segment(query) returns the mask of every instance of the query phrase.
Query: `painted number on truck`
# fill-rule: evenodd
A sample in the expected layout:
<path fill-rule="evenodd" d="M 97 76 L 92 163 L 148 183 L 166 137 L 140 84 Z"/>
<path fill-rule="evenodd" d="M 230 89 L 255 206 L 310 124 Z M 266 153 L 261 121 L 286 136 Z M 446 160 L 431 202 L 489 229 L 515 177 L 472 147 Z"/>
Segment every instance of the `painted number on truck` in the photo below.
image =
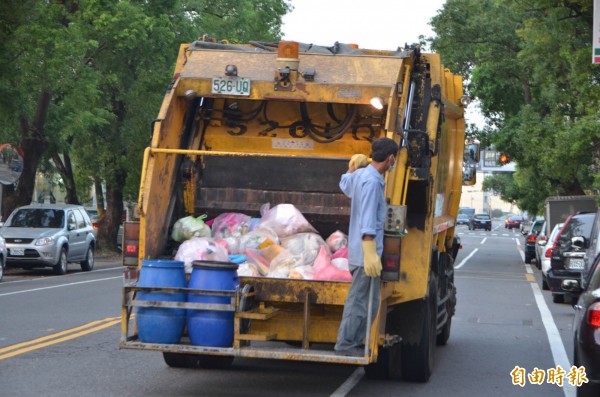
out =
<path fill-rule="evenodd" d="M 244 96 L 250 96 L 250 91 L 251 83 L 250 79 L 238 77 L 212 77 L 212 93 L 215 94 L 229 95 Z"/>

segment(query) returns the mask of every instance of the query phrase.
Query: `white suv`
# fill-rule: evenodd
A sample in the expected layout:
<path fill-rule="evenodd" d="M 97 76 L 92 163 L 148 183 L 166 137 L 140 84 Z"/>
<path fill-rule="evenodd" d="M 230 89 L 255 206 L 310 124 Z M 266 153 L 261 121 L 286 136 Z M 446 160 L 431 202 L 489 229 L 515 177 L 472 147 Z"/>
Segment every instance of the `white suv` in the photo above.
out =
<path fill-rule="evenodd" d="M 67 273 L 68 262 L 79 262 L 83 271 L 92 271 L 94 264 L 94 252 L 96 245 L 95 231 L 88 215 L 83 206 L 64 204 L 35 204 L 16 208 L 8 218 L 0 231 L 0 235 L 5 239 L 7 250 L 7 266 L 27 268 L 44 267 L 52 267 L 55 273 L 61 275 Z"/>

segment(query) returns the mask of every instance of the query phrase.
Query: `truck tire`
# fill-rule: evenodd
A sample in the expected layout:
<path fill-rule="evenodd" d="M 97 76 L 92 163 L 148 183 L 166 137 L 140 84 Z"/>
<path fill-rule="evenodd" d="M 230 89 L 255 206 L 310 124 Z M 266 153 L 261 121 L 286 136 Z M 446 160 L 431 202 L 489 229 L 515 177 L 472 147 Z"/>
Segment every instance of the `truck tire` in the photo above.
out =
<path fill-rule="evenodd" d="M 165 362 L 169 367 L 180 368 L 198 368 L 198 361 L 197 356 L 188 354 L 182 354 L 166 352 L 163 352 L 163 357 Z"/>
<path fill-rule="evenodd" d="M 171 367 L 178 368 L 192 368 L 215 369 L 225 369 L 231 366 L 234 358 L 233 356 L 224 356 L 202 355 L 186 354 L 163 352 L 163 357 L 166 364 Z"/>
<path fill-rule="evenodd" d="M 198 367 L 204 369 L 225 369 L 230 368 L 234 360 L 234 356 L 226 356 L 204 355 L 197 355 Z"/>
<path fill-rule="evenodd" d="M 417 345 L 402 344 L 402 375 L 404 380 L 415 382 L 427 382 L 433 370 L 434 364 L 434 351 L 436 342 L 437 314 L 437 282 L 434 276 L 430 276 L 430 280 L 427 300 L 424 305 L 425 314 L 423 320 L 421 338 Z"/>
<path fill-rule="evenodd" d="M 373 380 L 394 380 L 398 381 L 402 379 L 402 362 L 401 357 L 402 345 L 400 343 L 387 347 L 380 347 L 378 353 L 378 358 L 376 363 L 370 364 L 364 367 L 366 378 Z"/>
<path fill-rule="evenodd" d="M 440 274 L 443 275 L 438 282 L 439 286 L 438 301 L 444 297 L 444 293 L 448 295 L 448 299 L 445 301 L 445 305 L 441 307 L 441 310 L 445 310 L 447 314 L 447 318 L 446 322 L 436 336 L 436 345 L 441 346 L 446 345 L 449 338 L 451 330 L 452 318 L 455 312 L 456 304 L 456 297 L 457 291 L 454 282 L 454 259 L 449 253 L 442 253 L 440 256 Z M 443 312 L 438 313 L 438 318 L 440 318 Z M 442 283 L 446 283 L 445 288 L 442 288 Z"/>

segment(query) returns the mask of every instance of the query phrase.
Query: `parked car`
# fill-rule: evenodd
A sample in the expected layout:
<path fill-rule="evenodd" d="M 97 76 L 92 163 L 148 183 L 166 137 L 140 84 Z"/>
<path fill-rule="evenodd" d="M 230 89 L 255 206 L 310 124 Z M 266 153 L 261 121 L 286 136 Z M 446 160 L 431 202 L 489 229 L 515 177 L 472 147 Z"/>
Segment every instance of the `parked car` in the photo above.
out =
<path fill-rule="evenodd" d="M 593 268 L 593 264 L 599 260 L 600 256 L 600 209 L 598 209 L 592 229 L 590 237 L 589 246 L 586 250 L 584 257 L 584 267 L 582 271 L 581 282 L 581 288 L 585 290 L 587 286 L 586 283 L 589 278 L 588 276 Z"/>
<path fill-rule="evenodd" d="M 510 229 L 516 228 L 520 228 L 521 224 L 524 220 L 523 216 L 513 215 L 505 219 L 505 228 Z"/>
<path fill-rule="evenodd" d="M 3 277 L 4 270 L 6 266 L 7 249 L 6 246 L 4 238 L 0 237 L 0 281 L 2 281 Z"/>
<path fill-rule="evenodd" d="M 585 250 L 588 246 L 592 228 L 595 218 L 596 213 L 579 213 L 568 217 L 554 245 L 554 249 L 551 258 L 551 268 L 547 274 L 547 281 L 555 303 L 563 302 L 565 295 L 570 295 L 574 298 L 577 298 L 577 294 L 570 294 L 562 288 L 561 284 L 563 280 L 571 279 L 579 281 L 581 277 L 581 273 L 584 267 L 584 259 Z"/>
<path fill-rule="evenodd" d="M 468 215 L 464 214 L 459 214 L 457 217 L 457 225 L 469 225 L 469 219 Z"/>
<path fill-rule="evenodd" d="M 557 223 L 553 229 L 549 237 L 545 239 L 538 238 L 536 245 L 536 256 L 542 272 L 542 286 L 543 290 L 549 290 L 547 282 L 547 273 L 551 266 L 551 257 L 554 249 L 554 245 L 560 231 L 565 223 Z"/>
<path fill-rule="evenodd" d="M 589 272 L 586 282 L 587 287 L 582 291 L 576 304 L 574 305 L 575 313 L 573 324 L 574 349 L 573 360 L 573 364 L 578 367 L 583 366 L 585 369 L 588 382 L 581 385 L 577 390 L 577 397 L 593 397 L 600 396 L 600 340 L 598 336 L 600 333 L 600 258 L 596 258 L 590 273 Z M 571 283 L 572 288 L 579 289 L 577 283 Z"/>
<path fill-rule="evenodd" d="M 54 204 L 48 205 L 37 204 L 20 207 L 14 210 L 0 231 L 0 235 L 5 239 L 8 252 L 6 265 L 23 268 L 52 267 L 56 274 L 66 274 L 69 262 L 79 262 L 83 271 L 89 271 L 93 269 L 94 263 L 94 253 L 96 245 L 96 234 L 89 217 L 83 206 L 64 204 Z"/>
<path fill-rule="evenodd" d="M 491 231 L 492 223 L 490 216 L 487 214 L 476 214 L 470 219 L 469 226 L 469 230 L 482 229 L 489 231 Z"/>
<path fill-rule="evenodd" d="M 535 248 L 538 235 L 542 229 L 545 223 L 544 220 L 535 220 L 529 229 L 529 232 L 525 236 L 525 242 L 524 257 L 525 263 L 530 264 L 532 258 L 533 260 L 536 256 Z"/>

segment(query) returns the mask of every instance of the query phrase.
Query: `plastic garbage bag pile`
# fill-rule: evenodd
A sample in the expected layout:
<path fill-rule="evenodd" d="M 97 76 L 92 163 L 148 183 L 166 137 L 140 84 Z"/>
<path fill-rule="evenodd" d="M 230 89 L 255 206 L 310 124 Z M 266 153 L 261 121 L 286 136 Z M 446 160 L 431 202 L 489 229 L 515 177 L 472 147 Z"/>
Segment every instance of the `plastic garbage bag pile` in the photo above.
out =
<path fill-rule="evenodd" d="M 211 220 L 205 222 L 203 217 L 188 217 L 178 220 L 173 228 L 172 237 L 175 241 L 182 242 L 174 259 L 184 261 L 187 274 L 192 271 L 192 261 L 197 260 L 228 261 L 232 260 L 239 264 L 238 276 L 283 278 L 331 281 L 351 281 L 352 277 L 348 269 L 348 238 L 342 231 L 337 231 L 324 240 L 296 207 L 291 204 L 280 204 L 270 208 L 268 203 L 261 207 L 261 218 L 252 218 L 242 213 L 224 213 Z"/>

